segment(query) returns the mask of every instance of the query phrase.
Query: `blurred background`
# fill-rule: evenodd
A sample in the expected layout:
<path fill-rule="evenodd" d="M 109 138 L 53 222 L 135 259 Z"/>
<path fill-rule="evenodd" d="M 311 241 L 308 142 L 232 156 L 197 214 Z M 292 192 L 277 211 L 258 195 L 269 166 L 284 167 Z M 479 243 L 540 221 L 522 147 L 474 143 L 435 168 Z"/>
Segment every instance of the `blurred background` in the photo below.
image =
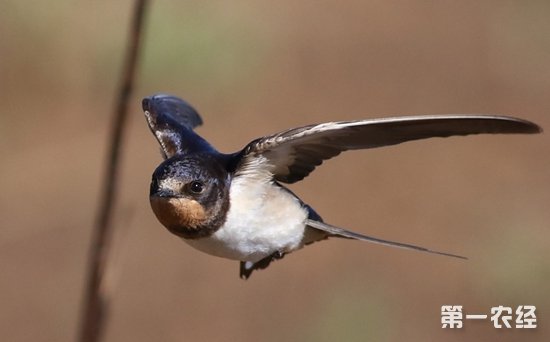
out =
<path fill-rule="evenodd" d="M 550 130 L 550 3 L 546 1 L 391 1 L 153 1 L 148 13 L 143 52 L 123 158 L 122 177 L 115 220 L 116 231 L 108 281 L 112 306 L 104 341 L 366 341 L 464 341 L 542 341 L 550 338 L 550 258 L 550 138 L 547 133 L 533 136 L 506 135 L 424 140 L 381 149 L 346 153 L 326 163 L 292 189 L 317 210 L 327 222 L 367 234 L 469 256 L 469 262 L 340 239 L 319 243 L 289 256 L 244 281 L 238 278 L 238 263 L 197 252 L 166 231 L 155 219 L 147 201 L 150 175 L 161 159 L 158 146 L 147 127 L 140 108 L 141 97 L 163 91 L 183 97 L 200 111 L 206 124 L 198 132 L 224 152 L 234 152 L 258 136 L 309 123 L 412 114 L 461 113 L 495 113 L 519 116 Z M 71 341 L 75 339 L 84 286 L 86 261 L 106 156 L 108 132 L 133 3 L 129 1 L 64 1 L 32 3 L 7 0 L 0 2 L 0 186 L 0 339 L 4 341 Z M 441 329 L 441 305 L 463 305 L 465 314 L 489 314 L 492 306 L 536 305 L 539 327 L 533 330 L 495 329 L 490 321 L 465 321 L 462 329 Z"/>

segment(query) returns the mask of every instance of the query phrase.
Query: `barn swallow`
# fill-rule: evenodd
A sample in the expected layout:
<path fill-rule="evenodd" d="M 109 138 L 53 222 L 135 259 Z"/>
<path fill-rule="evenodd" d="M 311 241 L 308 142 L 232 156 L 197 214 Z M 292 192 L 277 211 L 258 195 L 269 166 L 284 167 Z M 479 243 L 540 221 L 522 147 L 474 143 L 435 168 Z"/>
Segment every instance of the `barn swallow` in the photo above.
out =
<path fill-rule="evenodd" d="M 142 104 L 149 127 L 160 144 L 164 160 L 153 173 L 150 188 L 150 204 L 158 220 L 170 231 L 198 250 L 216 256 L 240 261 L 240 278 L 247 279 L 254 270 L 266 268 L 273 261 L 314 242 L 334 237 L 360 240 L 395 247 L 466 259 L 461 256 L 409 244 L 385 240 L 354 232 L 325 223 L 315 211 L 281 183 L 291 184 L 303 179 L 325 160 L 336 156 L 343 151 L 381 147 L 425 138 L 488 133 L 539 133 L 540 127 L 529 121 L 511 117 L 490 115 L 438 115 L 398 117 L 322 123 L 287 130 L 252 141 L 239 152 L 228 154 L 220 153 L 192 129 L 202 124 L 202 119 L 194 108 L 186 102 L 174 96 L 158 94 L 143 99 Z"/>

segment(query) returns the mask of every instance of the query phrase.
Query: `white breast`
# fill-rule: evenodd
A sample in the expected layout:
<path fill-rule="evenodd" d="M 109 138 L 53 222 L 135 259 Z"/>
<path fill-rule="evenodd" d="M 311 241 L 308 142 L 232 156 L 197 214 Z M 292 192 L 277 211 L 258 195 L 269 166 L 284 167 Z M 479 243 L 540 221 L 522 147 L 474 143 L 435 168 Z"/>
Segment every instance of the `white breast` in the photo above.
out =
<path fill-rule="evenodd" d="M 259 176 L 243 175 L 233 179 L 230 190 L 230 207 L 225 224 L 210 237 L 193 240 L 184 240 L 192 246 L 204 252 L 217 256 L 236 260 L 256 262 L 278 251 L 289 252 L 302 247 L 305 228 L 305 220 L 308 215 L 307 211 L 293 195 L 270 182 L 270 175 Z"/>

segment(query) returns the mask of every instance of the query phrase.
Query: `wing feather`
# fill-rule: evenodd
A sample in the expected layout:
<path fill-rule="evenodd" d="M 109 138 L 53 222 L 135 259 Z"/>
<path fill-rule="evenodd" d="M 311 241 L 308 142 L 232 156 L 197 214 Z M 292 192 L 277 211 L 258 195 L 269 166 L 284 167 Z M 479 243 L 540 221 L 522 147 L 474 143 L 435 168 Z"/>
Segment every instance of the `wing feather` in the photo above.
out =
<path fill-rule="evenodd" d="M 202 119 L 195 109 L 189 104 L 183 100 L 174 96 L 163 94 L 157 94 L 143 99 L 142 105 L 149 127 L 161 146 L 162 153 L 165 159 L 169 158 L 177 154 L 185 154 L 190 152 L 207 151 L 215 151 L 213 147 L 205 140 L 194 132 L 193 129 L 202 124 Z"/>
<path fill-rule="evenodd" d="M 251 161 L 260 155 L 266 158 L 268 167 L 276 180 L 285 183 L 293 183 L 304 178 L 325 160 L 332 158 L 347 150 L 365 149 L 398 144 L 408 141 L 437 137 L 444 137 L 488 133 L 492 134 L 501 133 L 522 133 L 527 134 L 541 132 L 540 127 L 531 122 L 513 117 L 489 115 L 431 115 L 387 118 L 352 121 L 332 122 L 290 129 L 276 134 L 255 140 L 246 146 L 237 169 L 237 173 L 251 167 Z"/>

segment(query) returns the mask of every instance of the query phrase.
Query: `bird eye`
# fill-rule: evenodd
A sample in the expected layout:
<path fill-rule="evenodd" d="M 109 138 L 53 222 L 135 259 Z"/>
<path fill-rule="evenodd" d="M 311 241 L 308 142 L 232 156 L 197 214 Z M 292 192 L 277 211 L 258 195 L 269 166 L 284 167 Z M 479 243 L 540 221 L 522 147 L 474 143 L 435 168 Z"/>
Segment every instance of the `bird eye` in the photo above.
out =
<path fill-rule="evenodd" d="M 191 192 L 195 194 L 199 194 L 203 192 L 204 190 L 204 185 L 202 182 L 198 181 L 192 181 L 189 185 L 189 187 L 188 187 Z"/>

